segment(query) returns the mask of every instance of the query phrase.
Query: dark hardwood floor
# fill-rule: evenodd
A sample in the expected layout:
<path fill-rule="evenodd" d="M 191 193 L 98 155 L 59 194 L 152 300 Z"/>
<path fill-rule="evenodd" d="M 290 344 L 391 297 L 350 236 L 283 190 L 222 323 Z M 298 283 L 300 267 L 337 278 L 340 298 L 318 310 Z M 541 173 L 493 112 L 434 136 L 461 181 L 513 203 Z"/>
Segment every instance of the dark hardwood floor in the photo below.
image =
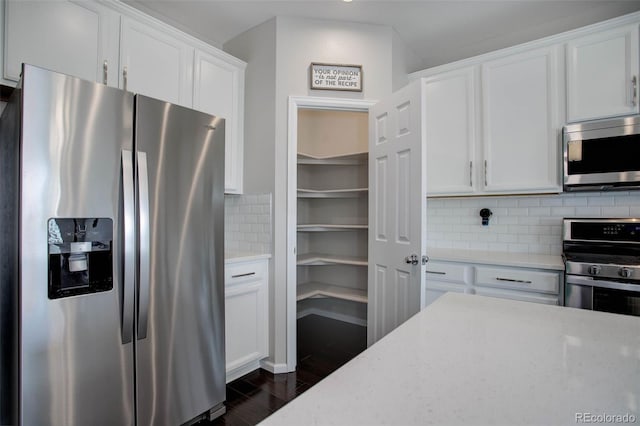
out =
<path fill-rule="evenodd" d="M 211 422 L 200 422 L 197 426 L 242 425 L 255 425 L 275 411 L 294 399 L 351 359 L 366 348 L 366 328 L 359 326 L 315 315 L 310 315 L 297 321 L 298 358 L 296 372 L 275 375 L 260 369 L 244 376 L 228 384 L 226 388 L 227 394 L 227 414 Z"/>

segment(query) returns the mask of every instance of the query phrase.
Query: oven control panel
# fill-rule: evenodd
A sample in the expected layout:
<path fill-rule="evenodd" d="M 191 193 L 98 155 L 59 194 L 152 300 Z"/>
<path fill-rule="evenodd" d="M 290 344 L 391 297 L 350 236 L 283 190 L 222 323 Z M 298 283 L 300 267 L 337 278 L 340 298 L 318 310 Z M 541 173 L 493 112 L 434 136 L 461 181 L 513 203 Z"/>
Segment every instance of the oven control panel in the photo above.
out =
<path fill-rule="evenodd" d="M 564 241 L 600 241 L 626 243 L 636 243 L 640 244 L 640 219 L 564 219 Z"/>

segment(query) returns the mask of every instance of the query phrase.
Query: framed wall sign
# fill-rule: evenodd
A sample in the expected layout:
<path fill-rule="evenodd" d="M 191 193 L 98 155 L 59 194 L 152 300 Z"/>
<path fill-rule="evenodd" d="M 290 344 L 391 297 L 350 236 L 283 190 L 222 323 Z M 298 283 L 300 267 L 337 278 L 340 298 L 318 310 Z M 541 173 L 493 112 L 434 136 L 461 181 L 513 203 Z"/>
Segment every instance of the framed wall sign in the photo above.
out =
<path fill-rule="evenodd" d="M 319 63 L 311 63 L 310 70 L 310 88 L 316 90 L 328 90 L 351 91 L 362 92 L 362 65 L 356 65 L 331 64 Z"/>

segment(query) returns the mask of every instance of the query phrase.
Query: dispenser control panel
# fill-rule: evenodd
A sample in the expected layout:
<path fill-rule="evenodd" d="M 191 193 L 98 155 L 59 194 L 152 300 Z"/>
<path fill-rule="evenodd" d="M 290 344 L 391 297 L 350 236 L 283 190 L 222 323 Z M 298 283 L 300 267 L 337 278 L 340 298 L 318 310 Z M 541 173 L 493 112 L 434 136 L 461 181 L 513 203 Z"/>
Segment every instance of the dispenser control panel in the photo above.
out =
<path fill-rule="evenodd" d="M 48 293 L 49 300 L 85 294 L 107 291 L 113 289 L 113 221 L 109 218 L 51 218 L 48 222 L 48 270 L 49 274 Z"/>

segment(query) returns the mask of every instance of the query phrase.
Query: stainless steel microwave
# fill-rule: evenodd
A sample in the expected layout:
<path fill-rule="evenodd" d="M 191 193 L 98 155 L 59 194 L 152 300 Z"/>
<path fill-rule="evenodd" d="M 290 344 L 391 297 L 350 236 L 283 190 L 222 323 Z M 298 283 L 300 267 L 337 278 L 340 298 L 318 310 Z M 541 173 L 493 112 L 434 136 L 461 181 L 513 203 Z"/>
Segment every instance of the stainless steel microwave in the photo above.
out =
<path fill-rule="evenodd" d="M 598 120 L 573 124 L 565 126 L 563 130 L 564 176 L 564 191 L 597 190 L 619 190 L 640 189 L 640 115 L 610 119 Z"/>

